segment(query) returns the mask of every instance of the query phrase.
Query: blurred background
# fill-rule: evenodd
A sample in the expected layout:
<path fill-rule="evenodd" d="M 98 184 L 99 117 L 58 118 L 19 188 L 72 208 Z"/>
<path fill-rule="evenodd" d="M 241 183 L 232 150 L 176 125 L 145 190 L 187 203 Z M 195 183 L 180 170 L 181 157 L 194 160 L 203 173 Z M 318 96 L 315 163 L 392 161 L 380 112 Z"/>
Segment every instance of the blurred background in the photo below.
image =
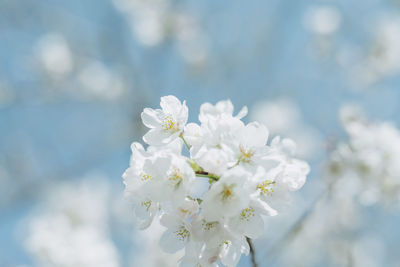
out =
<path fill-rule="evenodd" d="M 360 204 L 350 197 L 345 202 L 325 201 L 326 175 L 332 152 L 340 142 L 347 142 L 348 137 L 338 117 L 340 107 L 350 104 L 359 106 L 370 120 L 377 121 L 391 121 L 395 126 L 400 124 L 400 1 L 394 0 L 268 0 L 245 1 L 187 0 L 0 0 L 0 266 L 176 266 L 177 255 L 162 254 L 157 247 L 157 239 L 163 228 L 155 224 L 150 230 L 138 232 L 132 222 L 132 211 L 123 199 L 122 173 L 128 167 L 131 142 L 139 140 L 145 131 L 139 118 L 143 107 L 158 107 L 160 96 L 172 94 L 187 102 L 191 121 L 196 121 L 201 103 L 231 99 L 238 111 L 245 104 L 251 111 L 246 121 L 257 120 L 266 124 L 272 134 L 293 138 L 298 144 L 298 156 L 310 162 L 312 170 L 306 185 L 294 195 L 291 207 L 278 218 L 268 219 L 264 238 L 255 241 L 259 266 L 400 266 L 400 218 L 397 206 L 365 201 Z M 238 266 L 250 266 L 249 258 L 243 256 Z M 299 228 L 307 220 L 312 226 Z M 322 210 L 313 222 L 311 216 Z M 340 222 L 323 227 L 338 218 Z M 337 209 L 346 209 L 338 215 Z"/>

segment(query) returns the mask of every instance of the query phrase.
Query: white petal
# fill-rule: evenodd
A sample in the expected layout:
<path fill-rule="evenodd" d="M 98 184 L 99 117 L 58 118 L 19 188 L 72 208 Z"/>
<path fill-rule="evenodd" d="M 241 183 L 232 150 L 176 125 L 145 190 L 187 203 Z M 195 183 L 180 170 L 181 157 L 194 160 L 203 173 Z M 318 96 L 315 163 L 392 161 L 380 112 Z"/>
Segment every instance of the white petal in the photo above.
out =
<path fill-rule="evenodd" d="M 131 149 L 132 153 L 130 160 L 130 166 L 136 166 L 140 167 L 142 165 L 146 155 L 146 152 L 144 148 L 143 149 L 143 145 L 137 142 L 133 142 L 131 145 Z"/>
<path fill-rule="evenodd" d="M 138 204 L 135 210 L 136 220 L 139 226 L 139 230 L 144 230 L 150 226 L 156 214 L 158 208 L 156 203 L 151 203 L 149 207 L 147 207 L 141 204 Z"/>
<path fill-rule="evenodd" d="M 198 164 L 207 172 L 212 173 L 218 175 L 222 175 L 223 173 L 227 168 L 228 161 L 228 157 L 226 154 L 226 152 L 220 149 L 216 149 L 212 149 L 206 150 L 204 154 L 200 155 L 200 151 L 198 154 L 197 159 Z"/>
<path fill-rule="evenodd" d="M 229 267 L 236 267 L 240 259 L 242 253 L 241 251 L 242 249 L 240 245 L 233 243 L 228 246 L 230 247 L 226 249 L 225 254 L 221 259 L 221 262 L 225 265 Z"/>
<path fill-rule="evenodd" d="M 161 157 L 157 157 L 154 161 L 146 160 L 145 164 L 143 168 L 145 172 L 146 173 L 150 174 L 153 178 L 162 178 L 166 176 L 167 172 L 171 165 L 171 158 L 166 156 L 159 156 Z"/>
<path fill-rule="evenodd" d="M 263 214 L 265 214 L 271 216 L 275 216 L 279 213 L 274 209 L 270 206 L 270 205 L 263 201 L 259 200 L 252 203 L 254 204 L 251 205 L 255 205 L 255 207 Z"/>
<path fill-rule="evenodd" d="M 200 107 L 199 121 L 202 123 L 203 123 L 207 122 L 209 114 L 213 112 L 214 107 L 211 103 L 205 102 L 207 103 L 203 103 Z"/>
<path fill-rule="evenodd" d="M 241 119 L 247 115 L 248 114 L 248 110 L 247 106 L 244 106 L 239 112 L 236 116 L 236 118 Z"/>
<path fill-rule="evenodd" d="M 160 219 L 160 224 L 168 228 L 173 228 L 179 225 L 180 223 L 179 217 L 168 214 L 163 214 Z"/>
<path fill-rule="evenodd" d="M 253 122 L 248 124 L 243 131 L 243 136 L 244 140 L 243 140 L 246 145 L 250 147 L 258 147 L 265 146 L 267 142 L 269 133 L 268 134 L 268 130 L 264 125 L 257 122 Z"/>
<path fill-rule="evenodd" d="M 199 146 L 203 142 L 202 131 L 200 126 L 194 123 L 190 123 L 186 125 L 184 129 L 184 137 L 185 139 L 190 145 L 195 146 Z"/>
<path fill-rule="evenodd" d="M 219 101 L 215 106 L 215 107 L 219 113 L 223 113 L 232 115 L 233 113 L 234 107 L 231 101 L 229 100 L 225 100 L 223 101 Z"/>
<path fill-rule="evenodd" d="M 175 116 L 176 116 L 180 113 L 182 105 L 178 98 L 172 95 L 168 95 L 170 96 L 165 96 L 161 98 L 161 100 L 160 105 L 165 113 L 168 114 Z"/>
<path fill-rule="evenodd" d="M 284 138 L 282 141 L 282 147 L 287 154 L 291 155 L 295 155 L 297 146 L 295 142 L 291 139 L 287 138 Z"/>
<path fill-rule="evenodd" d="M 257 238 L 263 234 L 264 228 L 264 222 L 262 218 L 259 214 L 255 214 L 255 216 L 252 216 L 246 224 L 244 231 L 244 234 L 249 237 L 254 239 Z"/>
<path fill-rule="evenodd" d="M 161 111 L 160 110 L 156 110 L 149 108 L 145 108 L 143 112 L 141 114 L 142 121 L 145 126 L 149 128 L 155 128 L 161 125 L 162 123 L 160 119 L 161 113 Z"/>
<path fill-rule="evenodd" d="M 143 137 L 144 142 L 145 142 L 150 145 L 156 146 L 160 146 L 166 144 L 168 139 L 170 136 L 171 135 L 161 129 L 152 129 L 146 133 Z"/>
<path fill-rule="evenodd" d="M 176 115 L 175 115 L 181 129 L 186 125 L 188 118 L 188 108 L 186 104 L 186 101 L 183 101 L 181 108 Z"/>
<path fill-rule="evenodd" d="M 177 235 L 174 231 L 170 230 L 168 230 L 164 232 L 159 242 L 160 245 L 163 250 L 168 253 L 174 253 L 184 248 L 185 244 L 185 242 L 179 239 Z"/>

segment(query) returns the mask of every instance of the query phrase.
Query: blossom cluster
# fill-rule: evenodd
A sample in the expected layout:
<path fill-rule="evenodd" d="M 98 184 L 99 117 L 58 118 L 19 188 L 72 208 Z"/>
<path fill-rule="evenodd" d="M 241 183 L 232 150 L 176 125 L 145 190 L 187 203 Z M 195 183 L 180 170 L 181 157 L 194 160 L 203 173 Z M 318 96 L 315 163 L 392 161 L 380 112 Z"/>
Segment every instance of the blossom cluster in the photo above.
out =
<path fill-rule="evenodd" d="M 371 205 L 378 202 L 382 203 L 391 204 L 398 203 L 400 199 L 400 167 L 398 163 L 400 159 L 400 132 L 393 124 L 386 122 L 373 122 L 366 119 L 360 109 L 354 106 L 346 106 L 341 111 L 341 119 L 345 130 L 349 137 L 348 141 L 339 144 L 336 150 L 332 153 L 330 165 L 330 170 L 334 179 L 338 179 L 337 184 L 346 183 L 346 187 L 354 189 L 352 195 L 359 199 L 360 203 L 366 205 Z"/>
<path fill-rule="evenodd" d="M 53 187 L 50 191 L 46 192 L 45 202 L 41 205 L 38 213 L 29 218 L 28 231 L 25 241 L 25 245 L 28 251 L 36 262 L 37 266 L 48 266 L 71 267 L 76 266 L 95 267 L 116 267 L 120 266 L 118 253 L 116 248 L 111 239 L 108 222 L 108 213 L 107 204 L 110 200 L 109 191 L 110 191 L 109 184 L 99 176 L 84 178 L 83 182 L 61 183 Z"/>
<path fill-rule="evenodd" d="M 321 262 L 329 266 L 386 266 L 384 257 L 385 243 L 377 232 L 360 230 L 371 224 L 368 214 L 363 206 L 390 204 L 392 209 L 394 204 L 399 204 L 400 196 L 400 170 L 397 163 L 400 159 L 400 132 L 392 123 L 373 121 L 366 118 L 359 106 L 344 106 L 340 111 L 340 120 L 348 138 L 339 143 L 330 154 L 324 179 L 326 183 L 326 188 L 310 209 L 308 214 L 294 235 L 290 237 L 292 241 L 288 244 L 282 257 L 285 266 L 319 266 Z M 310 251 L 318 251 L 318 253 L 307 253 Z"/>
<path fill-rule="evenodd" d="M 129 167 L 123 175 L 126 195 L 132 200 L 136 217 L 142 229 L 147 228 L 152 222 L 154 218 L 160 216 L 160 223 L 167 228 L 160 240 L 160 246 L 167 252 L 173 253 L 185 248 L 184 255 L 180 261 L 180 266 L 236 266 L 242 253 L 248 255 L 249 247 L 246 238 L 257 238 L 263 233 L 264 217 L 278 215 L 278 203 L 287 198 L 289 193 L 302 187 L 309 171 L 309 164 L 294 157 L 296 145 L 292 140 L 276 137 L 268 142 L 269 133 L 265 126 L 256 122 L 246 124 L 241 120 L 247 113 L 246 106 L 234 117 L 232 104 L 229 100 L 218 102 L 215 106 L 209 103 L 201 104 L 199 118 L 200 124 L 188 123 L 188 109 L 185 103 L 172 96 L 161 97 L 160 109 L 145 108 L 141 115 L 144 125 L 150 129 L 142 138 L 149 145 L 146 149 L 139 143 L 135 142 L 131 145 L 132 153 Z M 185 145 L 190 152 L 181 153 Z M 205 187 L 199 180 L 208 183 Z"/>

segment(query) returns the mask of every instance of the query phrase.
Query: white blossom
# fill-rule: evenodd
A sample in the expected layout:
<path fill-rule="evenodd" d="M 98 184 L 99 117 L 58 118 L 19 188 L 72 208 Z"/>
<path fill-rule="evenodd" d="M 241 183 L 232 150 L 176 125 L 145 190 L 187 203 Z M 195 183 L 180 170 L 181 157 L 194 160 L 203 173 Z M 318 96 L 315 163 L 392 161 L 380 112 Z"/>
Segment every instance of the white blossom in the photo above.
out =
<path fill-rule="evenodd" d="M 226 172 L 211 188 L 204 196 L 204 200 L 202 206 L 203 213 L 206 219 L 211 221 L 233 216 L 238 213 L 247 206 L 250 199 L 250 192 L 247 186 L 245 177 L 249 174 L 239 167 Z"/>
<path fill-rule="evenodd" d="M 108 184 L 97 176 L 96 179 L 87 179 L 82 183 L 78 183 L 62 184 L 54 187 L 47 197 L 47 204 L 42 211 L 30 218 L 29 223 L 29 230 L 26 239 L 26 247 L 40 266 L 52 266 L 69 267 L 78 266 L 93 267 L 97 266 L 102 267 L 115 267 L 120 266 L 117 251 L 110 237 L 108 226 L 107 202 L 109 201 L 109 192 Z"/>
<path fill-rule="evenodd" d="M 175 96 L 166 96 L 161 98 L 160 105 L 162 109 L 156 109 L 156 110 L 149 108 L 144 109 L 141 116 L 144 124 L 147 127 L 151 129 L 144 135 L 143 140 L 147 143 L 151 145 L 165 145 L 177 138 L 182 131 L 187 121 L 188 117 L 188 110 L 184 100 L 182 104 Z"/>
<path fill-rule="evenodd" d="M 363 205 L 371 205 L 379 202 L 385 204 L 399 204 L 400 198 L 400 168 L 398 163 L 400 159 L 400 131 L 393 125 L 387 122 L 379 123 L 367 120 L 363 115 L 361 110 L 353 106 L 348 106 L 341 109 L 341 119 L 349 139 L 347 142 L 340 143 L 337 148 L 332 154 L 330 163 L 332 176 L 341 179 L 354 180 L 358 185 L 354 194 Z"/>
<path fill-rule="evenodd" d="M 246 238 L 257 238 L 264 233 L 264 217 L 276 216 L 280 210 L 278 203 L 285 201 L 290 192 L 302 188 L 310 168 L 307 163 L 295 158 L 295 143 L 289 139 L 276 138 L 268 143 L 269 131 L 265 126 L 257 122 L 244 123 L 241 119 L 248 113 L 245 106 L 235 117 L 233 104 L 229 100 L 218 102 L 215 106 L 207 102 L 200 107 L 199 124 L 187 123 L 188 111 L 185 102 L 181 102 L 174 96 L 161 97 L 161 109 L 157 110 L 146 108 L 142 114 L 143 123 L 151 130 L 142 138 L 150 146 L 146 149 L 138 143 L 132 143 L 132 155 L 129 168 L 124 172 L 125 194 L 132 202 L 141 228 L 149 227 L 154 219 L 161 217 L 160 222 L 166 229 L 162 235 L 159 242 L 164 251 L 171 253 L 184 250 L 184 255 L 179 262 L 180 266 L 236 266 L 242 254 L 248 255 L 249 247 Z M 210 185 L 200 193 L 199 184 L 194 180 L 203 178 L 208 179 Z M 182 154 L 183 143 L 187 147 L 189 156 Z"/>

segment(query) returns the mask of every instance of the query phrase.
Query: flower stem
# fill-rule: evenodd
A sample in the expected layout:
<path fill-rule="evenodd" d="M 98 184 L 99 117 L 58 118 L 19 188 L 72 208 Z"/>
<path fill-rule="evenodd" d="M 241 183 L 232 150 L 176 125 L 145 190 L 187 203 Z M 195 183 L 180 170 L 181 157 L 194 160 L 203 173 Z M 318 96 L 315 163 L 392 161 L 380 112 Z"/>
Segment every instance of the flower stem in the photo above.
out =
<path fill-rule="evenodd" d="M 229 169 L 231 169 L 235 167 L 240 164 L 240 158 L 234 165 L 228 168 Z"/>
<path fill-rule="evenodd" d="M 190 150 L 191 147 L 187 142 L 183 136 L 182 132 L 179 136 L 183 141 L 188 150 Z"/>
<path fill-rule="evenodd" d="M 211 174 L 205 173 L 196 173 L 197 178 L 198 177 L 202 177 L 211 179 L 215 181 L 218 181 L 219 179 L 219 178 Z"/>
<path fill-rule="evenodd" d="M 258 265 L 256 261 L 256 255 L 254 246 L 252 240 L 248 237 L 246 237 L 246 239 L 248 243 L 250 248 L 250 252 L 252 265 L 254 267 L 258 267 Z"/>

